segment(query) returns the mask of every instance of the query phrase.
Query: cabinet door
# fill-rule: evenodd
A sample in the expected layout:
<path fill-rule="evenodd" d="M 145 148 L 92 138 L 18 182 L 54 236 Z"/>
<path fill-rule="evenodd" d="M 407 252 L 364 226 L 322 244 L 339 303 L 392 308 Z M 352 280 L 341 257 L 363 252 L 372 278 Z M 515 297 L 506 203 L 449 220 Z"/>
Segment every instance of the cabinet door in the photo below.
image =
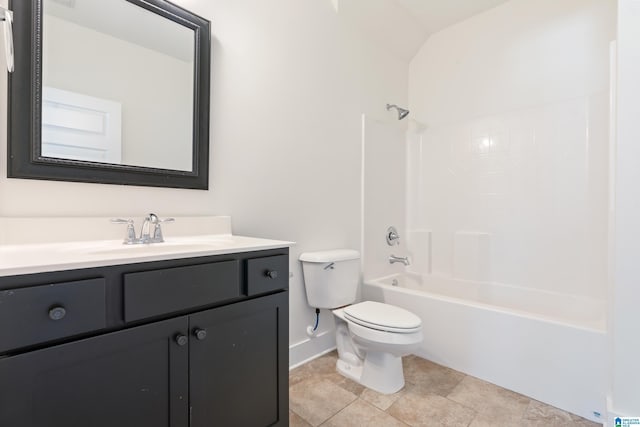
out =
<path fill-rule="evenodd" d="M 188 427 L 188 386 L 187 382 L 188 348 L 186 337 L 178 344 L 177 335 L 187 336 L 188 317 L 182 317 L 27 353 L 0 360 L 0 425 L 17 427 Z"/>
<path fill-rule="evenodd" d="M 260 427 L 288 424 L 288 291 L 276 294 L 210 310 L 190 316 L 190 375 L 191 427 L 205 427 L 218 426 Z"/>

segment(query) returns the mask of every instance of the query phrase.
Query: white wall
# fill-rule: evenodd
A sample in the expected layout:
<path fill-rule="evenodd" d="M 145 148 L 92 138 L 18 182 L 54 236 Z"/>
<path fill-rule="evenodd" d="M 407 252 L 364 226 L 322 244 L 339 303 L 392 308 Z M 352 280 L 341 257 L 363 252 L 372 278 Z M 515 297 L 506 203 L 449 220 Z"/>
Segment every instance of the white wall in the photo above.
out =
<path fill-rule="evenodd" d="M 46 15 L 43 30 L 43 85 L 118 102 L 122 105 L 122 164 L 192 171 L 192 157 L 191 126 L 193 118 L 193 62 L 181 60 L 168 55 L 73 23 L 50 15 Z M 150 67 L 158 72 L 149 73 Z"/>
<path fill-rule="evenodd" d="M 640 80 L 640 0 L 618 0 L 617 81 L 618 86 L 616 107 L 617 113 L 616 130 L 617 134 L 615 210 L 615 262 L 613 274 L 612 307 L 609 318 L 611 322 L 610 329 L 612 336 L 612 371 L 610 404 L 611 422 L 616 415 L 637 417 L 640 413 L 640 369 L 638 365 L 638 356 L 640 352 L 640 342 L 638 334 L 638 308 L 640 304 L 640 263 L 638 258 L 640 253 L 640 190 L 640 170 L 638 163 L 640 156 L 640 102 Z"/>
<path fill-rule="evenodd" d="M 410 64 L 409 81 L 410 106 L 415 119 L 426 124 L 427 129 L 418 140 L 419 147 L 409 147 L 421 160 L 412 162 L 409 228 L 431 231 L 431 266 L 434 273 L 462 278 L 492 281 L 601 298 L 606 294 L 608 140 L 609 42 L 615 38 L 615 0 L 545 0 L 539 1 L 513 0 L 444 30 L 430 37 Z M 413 249 L 416 257 L 428 257 L 423 251 Z"/>
<path fill-rule="evenodd" d="M 326 349 L 329 341 L 306 342 L 306 326 L 314 320 L 314 312 L 307 306 L 298 258 L 300 252 L 342 247 L 360 248 L 361 113 L 382 111 L 389 100 L 407 103 L 407 65 L 366 42 L 343 21 L 329 0 L 242 0 L 178 0 L 178 4 L 212 21 L 213 57 L 212 61 L 211 172 L 209 191 L 164 189 L 30 180 L 6 179 L 6 162 L 0 163 L 0 216 L 132 216 L 137 218 L 150 211 L 165 215 L 231 214 L 235 233 L 298 241 L 291 253 L 292 279 L 290 283 L 290 343 L 300 343 L 296 357 L 307 357 Z M 0 129 L 6 129 L 6 75 L 0 72 Z M 333 327 L 333 319 L 324 312 L 319 330 L 326 331 Z M 0 132 L 0 151 L 6 152 L 6 134 Z M 167 226 L 165 234 L 170 235 L 171 227 Z"/>

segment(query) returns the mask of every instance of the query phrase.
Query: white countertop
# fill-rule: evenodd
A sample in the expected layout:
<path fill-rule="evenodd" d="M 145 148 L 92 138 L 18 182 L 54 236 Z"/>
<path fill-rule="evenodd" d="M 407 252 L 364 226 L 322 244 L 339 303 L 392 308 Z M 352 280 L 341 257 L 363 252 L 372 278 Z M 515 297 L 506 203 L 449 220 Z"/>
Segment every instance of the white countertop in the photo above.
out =
<path fill-rule="evenodd" d="M 124 245 L 121 240 L 103 240 L 24 244 L 8 244 L 0 245 L 0 276 L 6 276 L 97 267 L 104 266 L 195 257 L 281 248 L 292 246 L 292 242 L 257 238 L 227 234 L 212 234 L 169 238 L 165 237 L 165 242 L 140 245 Z"/>

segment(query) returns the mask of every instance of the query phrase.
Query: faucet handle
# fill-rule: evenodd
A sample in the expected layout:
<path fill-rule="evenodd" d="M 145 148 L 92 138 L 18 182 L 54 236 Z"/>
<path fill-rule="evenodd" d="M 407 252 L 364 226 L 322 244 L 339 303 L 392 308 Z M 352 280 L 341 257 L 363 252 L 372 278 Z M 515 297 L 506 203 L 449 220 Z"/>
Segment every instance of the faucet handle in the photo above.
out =
<path fill-rule="evenodd" d="M 109 220 L 111 223 L 122 224 L 129 224 L 129 223 L 133 224 L 133 220 L 132 219 L 114 218 L 113 218 Z"/>
<path fill-rule="evenodd" d="M 397 230 L 394 226 L 389 226 L 386 232 L 386 241 L 389 246 L 398 245 L 399 245 L 400 241 L 400 236 Z"/>
<path fill-rule="evenodd" d="M 144 219 L 152 224 L 156 224 L 164 222 L 174 222 L 176 218 L 168 218 L 160 219 L 156 214 L 152 213 L 151 213 Z"/>
<path fill-rule="evenodd" d="M 156 242 L 164 242 L 161 226 L 161 223 L 168 222 L 175 222 L 175 218 L 169 217 L 171 218 L 168 218 L 160 219 L 156 217 L 153 235 L 153 241 Z"/>
<path fill-rule="evenodd" d="M 125 239 L 123 243 L 126 244 L 131 244 L 135 243 L 136 239 L 134 224 L 134 220 L 130 219 L 115 218 L 110 220 L 111 223 L 120 224 L 127 224 L 126 233 Z"/>

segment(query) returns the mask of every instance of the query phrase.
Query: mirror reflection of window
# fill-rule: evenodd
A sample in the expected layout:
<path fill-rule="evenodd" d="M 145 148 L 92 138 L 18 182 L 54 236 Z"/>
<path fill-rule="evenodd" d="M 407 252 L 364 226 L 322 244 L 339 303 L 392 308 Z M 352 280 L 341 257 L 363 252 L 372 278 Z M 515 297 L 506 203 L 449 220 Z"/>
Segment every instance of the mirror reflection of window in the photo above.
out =
<path fill-rule="evenodd" d="M 194 30 L 124 0 L 43 0 L 43 120 L 43 156 L 184 171 L 192 171 L 193 154 Z M 113 146 L 99 154 L 95 147 L 102 143 Z M 62 102 L 51 100 L 52 95 L 66 94 L 67 99 Z M 48 146 L 45 137 L 56 141 Z M 65 128 L 70 141 L 64 139 Z M 100 140 L 100 133 L 109 135 Z M 57 123 L 52 123 L 52 117 L 56 117 Z M 115 126 L 118 120 L 120 129 Z"/>

